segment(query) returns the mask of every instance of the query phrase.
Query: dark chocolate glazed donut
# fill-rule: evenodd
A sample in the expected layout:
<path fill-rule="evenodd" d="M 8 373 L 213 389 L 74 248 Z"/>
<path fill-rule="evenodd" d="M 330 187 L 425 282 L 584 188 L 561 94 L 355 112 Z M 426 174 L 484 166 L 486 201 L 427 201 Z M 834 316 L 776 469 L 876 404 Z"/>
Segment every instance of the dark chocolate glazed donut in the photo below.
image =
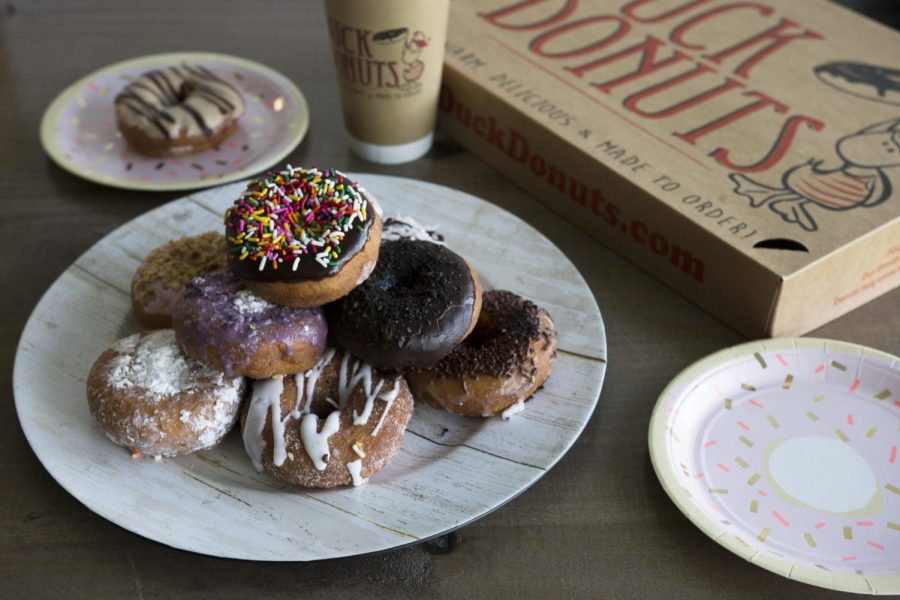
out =
<path fill-rule="evenodd" d="M 372 275 L 348 295 L 325 307 L 329 328 L 336 342 L 379 369 L 396 369 L 412 366 L 432 366 L 448 354 L 474 327 L 481 305 L 481 287 L 476 274 L 464 259 L 444 246 L 424 241 L 397 240 L 383 243 L 379 259 Z"/>

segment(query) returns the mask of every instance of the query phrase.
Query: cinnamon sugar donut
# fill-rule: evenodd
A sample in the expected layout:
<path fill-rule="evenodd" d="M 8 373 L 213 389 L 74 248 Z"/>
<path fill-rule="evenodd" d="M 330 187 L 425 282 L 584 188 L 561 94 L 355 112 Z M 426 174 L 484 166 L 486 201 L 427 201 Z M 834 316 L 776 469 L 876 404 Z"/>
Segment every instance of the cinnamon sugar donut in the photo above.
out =
<path fill-rule="evenodd" d="M 87 397 L 91 413 L 112 441 L 133 451 L 156 456 L 176 456 L 211 447 L 219 442 L 236 422 L 246 387 L 244 378 L 229 378 L 187 357 L 182 353 L 171 328 L 131 335 L 119 341 L 100 355 L 90 371 L 87 382 Z"/>
<path fill-rule="evenodd" d="M 208 232 L 201 235 L 179 238 L 151 251 L 137 270 L 132 281 L 131 292 L 132 307 L 138 320 L 149 328 L 171 327 L 171 318 L 186 283 L 202 273 L 224 269 L 226 265 L 225 238 L 220 232 Z"/>
<path fill-rule="evenodd" d="M 173 328 L 182 347 L 187 354 L 216 370 L 260 379 L 303 371 L 315 365 L 325 348 L 327 325 L 321 308 L 293 308 L 269 303 L 248 290 L 229 270 L 199 275 L 186 285 L 180 301 L 173 315 Z"/>
<path fill-rule="evenodd" d="M 467 336 L 476 323 L 482 302 L 481 286 L 476 273 L 464 259 L 444 246 L 424 241 L 398 240 L 383 243 L 379 260 L 371 277 L 344 298 L 327 306 L 326 312 L 333 337 L 338 343 L 377 368 L 396 369 L 412 366 L 430 366 L 436 364 Z"/>
<path fill-rule="evenodd" d="M 489 291 L 484 294 L 482 309 L 475 329 L 462 343 L 434 367 L 408 369 L 406 376 L 415 399 L 434 407 L 469 416 L 490 416 L 500 414 L 506 419 L 523 409 L 525 400 L 539 388 L 550 374 L 557 347 L 557 335 L 549 313 L 532 302 L 507 291 Z"/>
<path fill-rule="evenodd" d="M 254 381 L 251 399 L 244 411 L 242 425 L 245 448 L 255 467 L 291 484 L 307 487 L 327 488 L 352 484 L 356 486 L 365 483 L 368 477 L 389 463 L 399 450 L 404 432 L 413 410 L 412 396 L 402 376 L 387 377 L 345 351 L 329 348 L 313 368 L 297 375 Z"/>
<path fill-rule="evenodd" d="M 378 258 L 381 235 L 380 209 L 374 199 L 355 183 L 336 170 L 296 169 L 288 165 L 284 171 L 268 173 L 264 178 L 252 181 L 225 215 L 229 267 L 253 292 L 271 302 L 293 307 L 318 307 L 342 297 L 369 276 Z"/>
<path fill-rule="evenodd" d="M 232 133 L 245 109 L 243 97 L 237 88 L 203 66 L 185 64 L 147 72 L 127 85 L 115 99 L 116 116 L 119 129 L 130 145 L 143 154 L 160 157 L 178 156 L 211 148 L 219 144 Z"/>

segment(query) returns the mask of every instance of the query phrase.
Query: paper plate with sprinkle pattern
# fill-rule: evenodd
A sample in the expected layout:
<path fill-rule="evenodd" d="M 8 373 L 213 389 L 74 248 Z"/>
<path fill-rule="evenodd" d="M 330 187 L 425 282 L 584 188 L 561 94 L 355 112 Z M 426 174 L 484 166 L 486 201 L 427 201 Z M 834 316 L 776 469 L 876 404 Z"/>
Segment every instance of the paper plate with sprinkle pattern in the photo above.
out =
<path fill-rule="evenodd" d="M 680 373 L 662 394 L 654 410 L 649 433 L 650 456 L 657 474 L 668 495 L 693 523 L 720 544 L 753 563 L 791 579 L 841 591 L 884 594 L 900 594 L 900 424 L 900 358 L 857 345 L 829 340 L 797 338 L 752 342 L 713 354 Z"/>
<path fill-rule="evenodd" d="M 71 173 L 98 183 L 115 187 L 151 191 L 166 191 L 202 188 L 242 179 L 270 167 L 288 155 L 303 139 L 308 129 L 309 113 L 305 98 L 293 83 L 281 74 L 263 65 L 241 58 L 214 53 L 181 52 L 148 56 L 129 60 L 106 67 L 87 76 L 66 89 L 50 104 L 42 119 L 40 135 L 43 148 L 57 164 Z M 203 65 L 234 85 L 243 92 L 246 108 L 235 131 L 216 148 L 178 158 L 162 158 L 145 156 L 129 147 L 116 125 L 114 101 L 116 95 L 131 81 L 147 71 L 183 63 Z"/>

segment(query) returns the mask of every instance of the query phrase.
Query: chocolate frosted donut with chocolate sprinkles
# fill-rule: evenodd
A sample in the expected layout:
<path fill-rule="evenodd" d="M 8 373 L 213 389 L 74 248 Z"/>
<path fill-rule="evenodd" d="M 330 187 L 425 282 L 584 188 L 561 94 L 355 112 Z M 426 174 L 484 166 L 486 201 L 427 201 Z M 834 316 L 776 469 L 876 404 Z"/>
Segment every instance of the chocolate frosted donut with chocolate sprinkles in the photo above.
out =
<path fill-rule="evenodd" d="M 549 312 L 509 291 L 489 291 L 484 294 L 482 311 L 473 332 L 457 347 L 436 365 L 430 368 L 412 368 L 407 370 L 406 377 L 415 399 L 434 407 L 469 416 L 490 416 L 500 414 L 506 419 L 524 408 L 524 401 L 539 388 L 550 374 L 557 347 L 557 335 Z"/>
<path fill-rule="evenodd" d="M 437 363 L 472 331 L 481 309 L 481 287 L 476 273 L 464 259 L 444 246 L 424 241 L 397 240 L 383 243 L 378 262 L 371 276 L 344 298 L 325 307 L 329 328 L 338 343 L 375 367 L 381 369 L 397 369 L 413 366 L 430 366 Z"/>

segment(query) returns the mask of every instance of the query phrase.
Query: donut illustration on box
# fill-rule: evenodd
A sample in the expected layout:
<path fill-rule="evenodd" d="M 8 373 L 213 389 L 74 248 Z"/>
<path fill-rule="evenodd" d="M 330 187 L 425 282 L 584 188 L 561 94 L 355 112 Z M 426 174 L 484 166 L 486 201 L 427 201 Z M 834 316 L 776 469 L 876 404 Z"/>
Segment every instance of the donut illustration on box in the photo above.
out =
<path fill-rule="evenodd" d="M 868 100 L 900 106 L 900 70 L 854 62 L 843 61 L 828 63 L 815 67 L 814 74 L 821 81 L 827 85 L 842 92 Z"/>
<path fill-rule="evenodd" d="M 881 204 L 890 198 L 893 185 L 884 170 L 900 166 L 900 117 L 871 125 L 839 139 L 835 147 L 836 154 L 844 163 L 836 168 L 825 168 L 823 160 L 813 159 L 789 169 L 782 175 L 780 188 L 767 185 L 742 174 L 731 173 L 730 178 L 735 184 L 735 192 L 747 199 L 754 208 L 766 206 L 788 223 L 793 223 L 810 233 L 819 229 L 811 209 L 815 207 L 826 210 L 843 211 L 859 208 L 868 208 Z"/>

